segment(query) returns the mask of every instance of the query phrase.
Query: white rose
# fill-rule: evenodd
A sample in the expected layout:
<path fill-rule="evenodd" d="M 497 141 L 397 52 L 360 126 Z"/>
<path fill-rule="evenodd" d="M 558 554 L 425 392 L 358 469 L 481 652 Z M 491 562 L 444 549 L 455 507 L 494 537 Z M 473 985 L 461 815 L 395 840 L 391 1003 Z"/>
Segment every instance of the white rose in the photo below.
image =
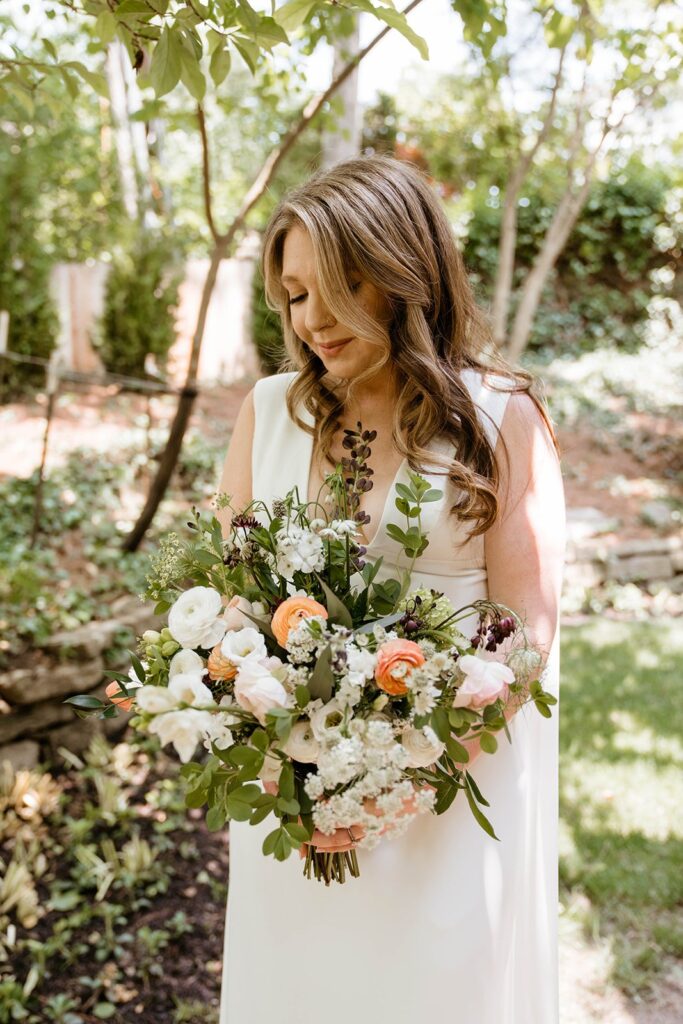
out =
<path fill-rule="evenodd" d="M 157 734 L 162 744 L 172 743 L 183 763 L 190 761 L 200 739 L 210 726 L 211 713 L 190 709 L 183 709 L 160 715 L 153 720 L 149 727 L 150 732 Z"/>
<path fill-rule="evenodd" d="M 313 733 L 310 721 L 303 720 L 298 722 L 293 726 L 288 739 L 281 749 L 294 760 L 303 763 L 316 763 L 320 748 L 320 744 Z"/>
<path fill-rule="evenodd" d="M 225 620 L 219 618 L 222 608 L 221 595 L 212 588 L 199 586 L 191 588 L 179 597 L 169 612 L 168 626 L 173 638 L 185 648 L 211 648 L 223 638 L 226 630 Z"/>
<path fill-rule="evenodd" d="M 264 636 L 255 628 L 250 625 L 239 630 L 228 631 L 221 644 L 221 655 L 239 667 L 247 661 L 257 661 L 267 657 L 267 651 Z"/>
<path fill-rule="evenodd" d="M 168 690 L 176 705 L 183 703 L 191 705 L 200 704 L 210 704 L 214 703 L 211 691 L 196 674 L 178 673 L 169 681 Z"/>
<path fill-rule="evenodd" d="M 432 728 L 426 725 L 423 729 L 407 728 L 401 734 L 401 743 L 408 756 L 407 767 L 415 768 L 426 767 L 437 761 L 445 751 L 445 744 L 439 740 Z"/>
<path fill-rule="evenodd" d="M 175 654 L 171 660 L 169 667 L 169 680 L 180 674 L 192 674 L 197 675 L 201 678 L 206 672 L 205 664 L 203 660 L 195 651 L 188 649 L 183 649 Z"/>
<path fill-rule="evenodd" d="M 286 707 L 288 702 L 288 694 L 283 686 L 267 668 L 256 661 L 247 660 L 242 663 L 235 678 L 234 685 L 234 695 L 237 702 L 242 708 L 255 715 L 261 724 L 265 726 L 265 714 L 274 707 Z"/>
<path fill-rule="evenodd" d="M 166 687 L 150 685 L 145 685 L 136 690 L 136 698 L 137 706 L 142 710 L 148 713 L 155 715 L 173 708 L 176 706 L 176 700 Z"/>
<path fill-rule="evenodd" d="M 464 674 L 465 678 L 459 687 L 453 702 L 453 707 L 468 707 L 479 709 L 492 703 L 499 698 L 508 699 L 508 685 L 515 681 L 514 672 L 507 666 L 498 662 L 470 655 L 464 655 L 457 661 L 457 666 Z"/>
<path fill-rule="evenodd" d="M 344 717 L 344 706 L 337 698 L 333 698 L 310 714 L 310 722 L 311 728 L 316 739 L 320 741 L 324 740 L 330 733 L 337 733 L 340 725 L 342 724 Z"/>

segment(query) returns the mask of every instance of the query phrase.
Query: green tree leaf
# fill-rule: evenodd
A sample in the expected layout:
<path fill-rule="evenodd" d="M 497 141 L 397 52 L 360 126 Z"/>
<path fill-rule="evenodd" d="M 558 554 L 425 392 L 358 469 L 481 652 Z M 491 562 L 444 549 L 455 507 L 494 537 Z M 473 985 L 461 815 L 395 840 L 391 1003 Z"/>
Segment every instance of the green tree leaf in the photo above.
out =
<path fill-rule="evenodd" d="M 159 40 L 154 49 L 149 74 L 151 83 L 158 98 L 169 92 L 177 85 L 181 75 L 181 47 L 176 33 L 169 30 L 167 26 L 163 27 Z"/>

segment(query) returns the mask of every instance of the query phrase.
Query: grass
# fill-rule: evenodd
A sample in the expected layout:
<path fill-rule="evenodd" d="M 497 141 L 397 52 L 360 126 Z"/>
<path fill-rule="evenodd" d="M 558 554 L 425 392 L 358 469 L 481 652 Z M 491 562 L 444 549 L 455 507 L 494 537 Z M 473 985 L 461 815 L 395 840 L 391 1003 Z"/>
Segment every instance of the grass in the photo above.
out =
<path fill-rule="evenodd" d="M 561 723 L 561 844 L 560 877 L 566 912 L 578 914 L 587 935 L 609 940 L 612 948 L 612 981 L 629 995 L 645 993 L 669 958 L 683 956 L 683 773 L 683 709 L 680 684 L 683 677 L 683 628 L 677 622 L 618 622 L 595 619 L 585 625 L 563 627 Z"/>

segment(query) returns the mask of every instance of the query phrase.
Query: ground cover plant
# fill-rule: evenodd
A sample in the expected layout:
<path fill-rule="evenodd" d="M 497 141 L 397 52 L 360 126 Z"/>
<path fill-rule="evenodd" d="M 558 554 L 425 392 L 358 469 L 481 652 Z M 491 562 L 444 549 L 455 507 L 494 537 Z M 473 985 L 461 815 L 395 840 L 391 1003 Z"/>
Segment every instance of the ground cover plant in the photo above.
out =
<path fill-rule="evenodd" d="M 628 623 L 595 618 L 582 625 L 564 627 L 562 659 L 561 732 L 561 809 L 562 829 L 560 873 L 565 914 L 579 921 L 588 939 L 607 939 L 611 955 L 610 980 L 628 995 L 647 995 L 659 976 L 683 959 L 683 832 L 680 809 L 683 798 L 683 710 L 679 699 L 683 644 L 679 621 Z"/>

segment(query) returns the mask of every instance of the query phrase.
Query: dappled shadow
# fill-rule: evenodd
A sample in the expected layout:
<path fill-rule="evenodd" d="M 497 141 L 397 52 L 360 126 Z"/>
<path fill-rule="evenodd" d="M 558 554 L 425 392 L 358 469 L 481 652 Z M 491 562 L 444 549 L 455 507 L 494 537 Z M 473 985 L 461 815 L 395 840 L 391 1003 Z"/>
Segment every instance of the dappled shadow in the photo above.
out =
<path fill-rule="evenodd" d="M 560 803 L 563 826 L 563 851 L 560 861 L 560 882 L 567 895 L 582 893 L 592 905 L 585 924 L 610 942 L 614 957 L 610 979 L 626 993 L 647 992 L 658 971 L 683 953 L 683 930 L 680 913 L 683 906 L 683 838 L 677 832 L 675 816 L 683 801 L 681 780 L 683 716 L 680 694 L 683 636 L 677 623 L 617 623 L 600 620 L 588 625 L 563 629 L 562 673 Z M 601 788 L 613 784 L 613 793 Z"/>

